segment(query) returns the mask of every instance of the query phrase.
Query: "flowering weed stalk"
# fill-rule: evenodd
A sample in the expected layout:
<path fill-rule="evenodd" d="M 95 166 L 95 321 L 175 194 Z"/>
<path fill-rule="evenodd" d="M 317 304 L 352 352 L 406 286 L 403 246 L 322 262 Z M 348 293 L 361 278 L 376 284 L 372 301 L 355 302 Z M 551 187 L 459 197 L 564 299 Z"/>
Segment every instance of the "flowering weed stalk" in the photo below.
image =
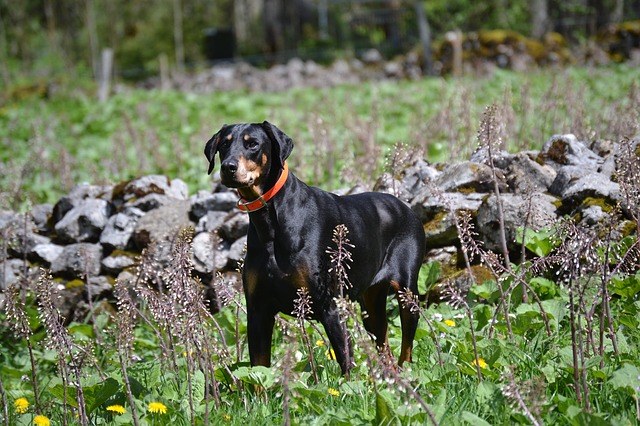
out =
<path fill-rule="evenodd" d="M 311 367 L 313 377 L 316 383 L 319 383 L 311 342 L 305 326 L 305 321 L 313 315 L 312 305 L 312 301 L 307 287 L 302 287 L 297 290 L 298 297 L 294 300 L 294 309 L 292 313 L 296 318 L 303 341 L 309 354 L 309 360 Z"/>
<path fill-rule="evenodd" d="M 17 286 L 14 285 L 9 287 L 5 293 L 6 297 L 5 302 L 5 308 L 10 325 L 16 335 L 26 341 L 29 354 L 29 358 L 31 366 L 31 381 L 34 393 L 35 407 L 36 412 L 40 413 L 39 393 L 35 359 L 31 337 L 33 333 L 25 310 L 25 306 L 19 290 Z"/>
<path fill-rule="evenodd" d="M 65 411 L 63 418 L 66 425 L 66 392 L 72 375 L 75 381 L 71 383 L 75 389 L 78 406 L 78 416 L 82 425 L 86 426 L 88 421 L 81 378 L 81 363 L 83 355 L 74 349 L 75 344 L 64 325 L 64 319 L 53 303 L 53 291 L 54 283 L 52 277 L 47 270 L 42 270 L 36 286 L 40 316 L 47 332 L 46 346 L 57 351 L 59 367 L 62 378 L 65 396 L 63 407 Z"/>

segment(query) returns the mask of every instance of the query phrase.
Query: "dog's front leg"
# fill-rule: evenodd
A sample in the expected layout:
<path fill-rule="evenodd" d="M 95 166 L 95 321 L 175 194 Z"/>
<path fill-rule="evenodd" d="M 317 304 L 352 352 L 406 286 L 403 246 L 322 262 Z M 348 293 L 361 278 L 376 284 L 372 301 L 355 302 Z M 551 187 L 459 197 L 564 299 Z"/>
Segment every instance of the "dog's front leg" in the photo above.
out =
<path fill-rule="evenodd" d="M 270 367 L 272 335 L 275 321 L 275 315 L 260 308 L 254 303 L 247 299 L 247 330 L 250 360 L 252 367 L 257 365 Z"/>

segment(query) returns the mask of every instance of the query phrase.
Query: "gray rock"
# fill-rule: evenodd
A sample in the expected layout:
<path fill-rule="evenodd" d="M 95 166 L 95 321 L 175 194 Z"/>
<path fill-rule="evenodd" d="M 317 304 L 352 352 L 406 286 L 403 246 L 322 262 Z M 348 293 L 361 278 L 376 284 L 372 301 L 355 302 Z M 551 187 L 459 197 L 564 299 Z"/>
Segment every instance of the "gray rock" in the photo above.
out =
<path fill-rule="evenodd" d="M 604 211 L 601 206 L 594 205 L 586 208 L 581 211 L 581 222 L 589 226 L 593 226 L 606 220 L 610 215 Z"/>
<path fill-rule="evenodd" d="M 135 265 L 137 260 L 133 255 L 116 252 L 102 259 L 102 262 L 101 262 L 103 270 L 108 274 L 115 276 L 121 272 L 124 269 L 131 267 Z"/>
<path fill-rule="evenodd" d="M 599 156 L 606 159 L 616 153 L 618 149 L 618 144 L 610 140 L 597 139 L 591 143 L 590 149 Z"/>
<path fill-rule="evenodd" d="M 1 230 L 7 227 L 7 226 L 15 221 L 18 215 L 17 213 L 11 211 L 1 210 L 0 211 L 0 230 Z"/>
<path fill-rule="evenodd" d="M 425 246 L 427 250 L 440 247 L 452 245 L 457 243 L 459 239 L 455 220 L 455 216 L 453 212 L 442 212 L 441 214 L 437 215 L 430 221 L 424 224 L 425 240 Z"/>
<path fill-rule="evenodd" d="M 549 164 L 556 169 L 565 165 L 571 165 L 586 168 L 595 171 L 603 161 L 601 157 L 591 150 L 582 142 L 577 139 L 575 135 L 571 134 L 566 134 L 562 135 L 555 135 L 546 141 L 540 153 L 541 157 L 545 160 L 545 164 Z"/>
<path fill-rule="evenodd" d="M 428 249 L 438 247 L 456 244 L 458 241 L 458 235 L 455 220 L 455 213 L 461 210 L 470 211 L 473 217 L 487 195 L 488 194 L 474 193 L 467 194 L 455 192 L 441 193 L 433 193 L 430 187 L 425 187 L 414 199 L 411 204 L 411 208 L 422 221 L 425 232 L 425 244 Z"/>
<path fill-rule="evenodd" d="M 476 212 L 482 202 L 487 196 L 487 194 L 475 193 L 460 193 L 456 192 L 446 193 L 436 193 L 429 187 L 424 187 L 416 196 L 411 203 L 411 207 L 424 224 L 432 220 L 437 216 L 452 211 L 465 210 Z"/>
<path fill-rule="evenodd" d="M 372 49 L 367 49 L 362 55 L 362 61 L 366 64 L 377 64 L 383 61 L 383 58 L 380 52 L 376 49 L 370 48 Z"/>
<path fill-rule="evenodd" d="M 212 193 L 202 191 L 190 198 L 191 206 L 191 218 L 196 222 L 210 211 L 221 211 L 228 212 L 235 208 L 239 197 L 236 193 L 230 191 L 226 192 Z"/>
<path fill-rule="evenodd" d="M 87 199 L 99 199 L 110 200 L 112 197 L 113 187 L 106 185 L 94 185 L 84 182 L 77 185 L 69 192 L 68 197 L 75 201 L 79 201 Z"/>
<path fill-rule="evenodd" d="M 194 225 L 189 219 L 189 214 L 190 206 L 188 200 L 169 199 L 167 203 L 149 212 L 139 219 L 134 232 L 134 241 L 137 248 L 142 249 L 146 247 L 151 241 L 160 242 L 170 242 L 174 241 L 179 232 L 188 227 L 194 227 Z"/>
<path fill-rule="evenodd" d="M 377 181 L 372 191 L 389 193 L 399 198 L 404 201 L 408 202 L 412 200 L 417 192 L 423 187 L 425 182 L 436 179 L 440 174 L 440 172 L 423 160 L 417 160 L 416 162 L 402 171 L 399 178 L 395 178 L 389 173 L 384 173 Z"/>
<path fill-rule="evenodd" d="M 403 74 L 402 64 L 401 64 L 397 62 L 387 62 L 389 63 L 385 63 L 384 68 L 383 66 L 385 76 L 391 78 L 400 78 L 404 75 Z"/>
<path fill-rule="evenodd" d="M 436 186 L 441 190 L 445 192 L 463 191 L 484 192 L 488 192 L 493 191 L 494 185 L 493 180 L 493 176 L 491 168 L 485 164 L 473 162 L 451 163 L 443 169 L 442 173 L 435 181 Z M 500 189 L 504 191 L 506 187 L 505 178 L 501 171 L 498 168 L 497 175 Z"/>
<path fill-rule="evenodd" d="M 204 216 L 200 218 L 196 227 L 196 233 L 205 232 L 209 232 L 217 230 L 224 222 L 224 220 L 228 213 L 223 211 L 208 211 Z"/>
<path fill-rule="evenodd" d="M 49 221 L 52 216 L 53 210 L 53 204 L 40 204 L 34 206 L 31 210 L 31 214 L 34 224 L 36 228 L 37 232 L 44 234 L 50 232 L 49 225 Z"/>
<path fill-rule="evenodd" d="M 79 200 L 74 200 L 67 196 L 60 198 L 54 206 L 52 211 L 51 220 L 54 225 L 61 220 L 66 214 L 68 212 L 72 209 Z"/>
<path fill-rule="evenodd" d="M 129 202 L 125 204 L 128 208 L 134 208 L 144 212 L 148 212 L 158 208 L 163 205 L 171 202 L 174 198 L 161 194 L 152 193 L 144 196 L 138 199 L 133 199 Z"/>
<path fill-rule="evenodd" d="M 513 194 L 502 194 L 501 198 L 503 206 L 505 234 L 508 250 L 515 255 L 521 243 L 516 240 L 516 228 L 526 226 L 531 229 L 538 230 L 551 225 L 557 218 L 557 199 L 553 196 L 541 193 L 535 193 L 530 198 Z M 487 249 L 501 253 L 499 217 L 499 210 L 496 196 L 491 194 L 482 204 L 478 210 L 477 217 L 477 233 Z"/>
<path fill-rule="evenodd" d="M 156 194 L 163 195 L 185 201 L 188 197 L 188 187 L 181 179 L 171 179 L 165 176 L 159 175 L 149 175 L 131 181 L 124 187 L 124 196 L 125 202 L 129 202 L 135 199 L 139 199 L 150 194 Z"/>
<path fill-rule="evenodd" d="M 59 245 L 53 244 L 38 244 L 33 248 L 32 252 L 32 256 L 38 261 L 43 262 L 46 266 L 50 266 L 62 253 L 64 251 L 64 247 Z"/>
<path fill-rule="evenodd" d="M 246 253 L 246 247 L 247 237 L 245 236 L 240 238 L 233 243 L 229 249 L 228 256 L 229 263 L 227 264 L 227 268 L 232 269 L 236 269 L 244 260 Z"/>
<path fill-rule="evenodd" d="M 134 207 L 130 207 L 125 210 L 110 217 L 103 231 L 100 236 L 100 243 L 109 250 L 126 250 L 133 247 L 133 241 L 132 237 L 134 233 L 136 225 L 140 217 L 144 215 L 143 211 Z"/>
<path fill-rule="evenodd" d="M 503 163 L 504 167 L 501 167 L 504 171 L 509 192 L 520 194 L 526 193 L 534 191 L 546 192 L 555 180 L 557 173 L 550 165 L 542 165 L 533 160 L 527 153 L 518 153 L 504 158 Z"/>
<path fill-rule="evenodd" d="M 55 230 L 58 236 L 63 240 L 69 242 L 98 242 L 100 235 L 113 211 L 113 206 L 109 202 L 99 199 L 87 199 L 80 202 L 65 214 L 63 218 L 55 224 Z"/>
<path fill-rule="evenodd" d="M 220 227 L 218 232 L 221 237 L 228 242 L 232 242 L 246 235 L 249 224 L 249 219 L 248 214 L 241 212 L 232 212 L 225 218 L 225 222 Z"/>
<path fill-rule="evenodd" d="M 562 197 L 562 194 L 569 185 L 583 177 L 591 175 L 593 171 L 587 168 L 583 168 L 576 166 L 566 166 L 558 168 L 558 170 L 555 179 L 549 188 L 549 192 L 554 195 Z"/>
<path fill-rule="evenodd" d="M 86 183 L 80 183 L 71 190 L 67 196 L 63 197 L 55 204 L 51 213 L 51 220 L 54 225 L 61 220 L 69 211 L 86 200 L 94 199 L 111 200 L 113 197 L 113 186 L 105 186 L 93 185 Z"/>
<path fill-rule="evenodd" d="M 113 287 L 112 283 L 106 276 L 102 276 L 89 277 L 85 290 L 88 296 L 92 296 L 90 297 L 94 300 L 100 298 L 104 293 L 112 291 Z"/>
<path fill-rule="evenodd" d="M 17 257 L 30 256 L 33 252 L 34 247 L 40 244 L 46 244 L 50 243 L 50 239 L 46 236 L 40 235 L 34 232 L 35 226 L 31 220 L 30 214 L 16 214 L 11 216 L 9 220 L 5 222 L 0 238 L 5 238 L 9 242 L 8 247 L 8 251 L 11 256 Z"/>
<path fill-rule="evenodd" d="M 194 267 L 196 271 L 203 273 L 212 273 L 225 267 L 228 261 L 229 245 L 221 241 L 214 233 L 207 232 L 203 232 L 198 234 L 194 237 L 192 246 L 193 252 Z"/>
<path fill-rule="evenodd" d="M 0 263 L 0 290 L 3 291 L 10 286 L 18 282 L 18 281 L 23 274 L 24 261 L 17 259 L 8 259 L 5 261 Z"/>
<path fill-rule="evenodd" d="M 562 197 L 563 205 L 572 206 L 578 205 L 588 197 L 598 198 L 602 198 L 614 204 L 622 200 L 619 184 L 610 180 L 607 176 L 599 173 L 592 173 L 572 181 L 562 189 Z"/>
<path fill-rule="evenodd" d="M 75 277 L 79 277 L 88 274 L 89 277 L 99 275 L 101 267 L 102 251 L 102 247 L 98 244 L 78 243 L 65 246 L 62 253 L 52 262 L 51 267 L 52 274 L 57 274 Z"/>

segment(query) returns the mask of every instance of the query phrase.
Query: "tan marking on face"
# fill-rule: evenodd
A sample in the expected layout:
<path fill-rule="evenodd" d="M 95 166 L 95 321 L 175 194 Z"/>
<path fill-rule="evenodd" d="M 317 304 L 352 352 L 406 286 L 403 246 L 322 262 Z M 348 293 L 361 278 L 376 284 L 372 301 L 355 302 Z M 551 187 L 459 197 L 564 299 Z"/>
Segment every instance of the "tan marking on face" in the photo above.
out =
<path fill-rule="evenodd" d="M 263 170 L 263 166 L 243 156 L 239 158 L 238 164 L 238 168 L 236 172 L 236 177 L 237 181 L 258 192 L 258 195 L 261 195 L 259 185 L 261 181 Z"/>
<path fill-rule="evenodd" d="M 227 135 L 226 139 L 229 141 L 231 141 L 233 137 L 232 134 L 228 134 L 230 135 Z"/>
<path fill-rule="evenodd" d="M 243 137 L 244 141 L 248 141 L 250 138 L 251 137 L 247 134 L 246 133 Z"/>
<path fill-rule="evenodd" d="M 263 167 L 266 166 L 268 159 L 267 155 L 264 152 L 262 155 L 262 162 L 261 166 Z"/>

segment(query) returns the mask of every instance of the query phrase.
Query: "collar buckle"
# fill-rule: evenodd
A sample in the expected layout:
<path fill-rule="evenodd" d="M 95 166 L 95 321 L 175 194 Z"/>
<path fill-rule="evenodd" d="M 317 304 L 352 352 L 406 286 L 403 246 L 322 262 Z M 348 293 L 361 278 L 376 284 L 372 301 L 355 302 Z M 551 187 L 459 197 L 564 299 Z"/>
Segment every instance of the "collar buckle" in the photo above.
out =
<path fill-rule="evenodd" d="M 241 198 L 237 202 L 237 207 L 241 210 L 247 213 L 259 210 L 267 206 L 267 203 L 261 195 L 258 198 L 252 201 L 247 201 Z M 258 207 L 253 205 L 258 204 Z"/>

